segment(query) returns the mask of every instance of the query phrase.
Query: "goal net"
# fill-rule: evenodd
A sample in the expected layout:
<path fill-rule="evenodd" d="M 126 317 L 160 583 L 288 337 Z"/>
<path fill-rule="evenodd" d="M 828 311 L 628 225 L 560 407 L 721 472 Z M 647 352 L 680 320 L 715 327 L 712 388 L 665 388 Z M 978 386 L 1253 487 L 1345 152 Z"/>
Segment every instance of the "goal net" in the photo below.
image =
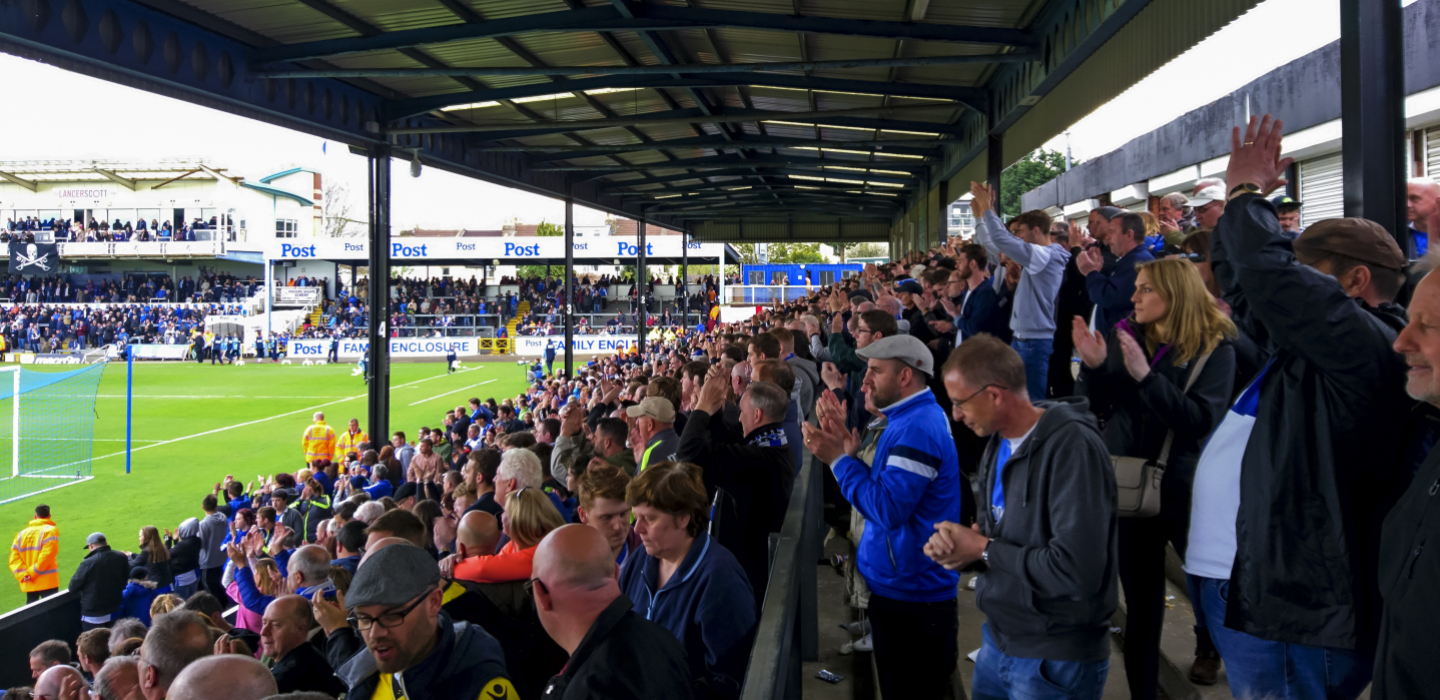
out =
<path fill-rule="evenodd" d="M 97 388 L 105 367 L 103 363 L 68 371 L 39 371 L 18 367 L 0 368 L 0 460 L 9 460 L 10 468 L 0 468 L 0 504 L 90 478 Z"/>

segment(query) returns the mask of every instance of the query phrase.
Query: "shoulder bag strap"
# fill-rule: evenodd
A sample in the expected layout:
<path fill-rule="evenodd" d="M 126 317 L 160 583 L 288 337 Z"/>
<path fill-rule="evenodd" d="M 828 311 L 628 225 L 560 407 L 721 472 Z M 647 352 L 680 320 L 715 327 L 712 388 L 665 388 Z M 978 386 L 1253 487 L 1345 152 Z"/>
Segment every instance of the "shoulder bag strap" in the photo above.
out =
<path fill-rule="evenodd" d="M 1195 360 L 1181 394 L 1187 394 L 1190 389 L 1198 378 L 1209 358 L 1212 353 L 1205 353 Z M 1157 459 L 1157 463 L 1162 469 L 1167 465 L 1175 433 L 1173 429 L 1168 431 L 1160 453 Z"/>

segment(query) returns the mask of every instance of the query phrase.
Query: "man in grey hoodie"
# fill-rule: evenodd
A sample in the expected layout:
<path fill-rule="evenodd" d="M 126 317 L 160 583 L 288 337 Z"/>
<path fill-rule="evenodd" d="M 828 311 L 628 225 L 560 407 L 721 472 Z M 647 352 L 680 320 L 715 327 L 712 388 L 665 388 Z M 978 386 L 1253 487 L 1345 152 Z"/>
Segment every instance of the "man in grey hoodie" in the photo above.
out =
<path fill-rule="evenodd" d="M 1045 399 L 1049 363 L 1055 332 L 1055 304 L 1070 254 L 1064 247 L 1049 238 L 1051 218 L 1041 210 L 1026 212 L 1015 219 L 1016 235 L 1011 235 L 995 213 L 993 206 L 993 190 L 980 183 L 972 182 L 971 191 L 974 196 L 970 206 L 976 218 L 976 240 L 992 256 L 1003 255 L 1019 264 L 1022 270 L 1015 292 L 1010 321 L 1013 338 L 1011 345 L 1020 355 L 1024 363 L 1029 396 L 1036 401 Z M 996 275 L 994 284 L 997 292 L 1003 292 L 1005 275 Z"/>
<path fill-rule="evenodd" d="M 202 506 L 205 516 L 199 523 L 199 534 L 201 546 L 198 558 L 202 589 L 210 592 L 222 601 L 228 600 L 222 580 L 224 566 L 228 559 L 224 550 L 224 541 L 228 533 L 228 521 L 225 515 L 218 511 L 218 502 L 214 494 L 207 494 L 202 501 Z"/>
<path fill-rule="evenodd" d="M 952 354 L 941 371 L 956 419 L 990 440 L 979 465 L 977 488 L 984 504 L 972 529 L 949 522 L 939 523 L 924 552 L 947 569 L 961 568 L 981 559 L 987 567 L 976 585 L 976 604 L 987 617 L 972 682 L 972 698 L 1035 697 L 1100 698 L 1108 675 L 1110 618 L 1118 606 L 1116 485 L 1108 453 L 1086 399 L 1076 397 L 1035 404 L 1026 396 L 1026 369 L 1019 354 L 991 335 L 982 334 L 966 340 Z"/>

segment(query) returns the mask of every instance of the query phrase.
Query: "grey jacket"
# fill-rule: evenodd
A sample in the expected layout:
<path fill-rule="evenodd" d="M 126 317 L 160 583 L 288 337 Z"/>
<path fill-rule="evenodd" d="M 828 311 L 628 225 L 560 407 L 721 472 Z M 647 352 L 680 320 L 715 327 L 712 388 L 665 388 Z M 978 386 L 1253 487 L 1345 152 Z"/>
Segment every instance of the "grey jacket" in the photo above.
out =
<path fill-rule="evenodd" d="M 1001 436 L 991 435 L 978 472 L 979 529 L 992 540 L 987 549 L 988 570 L 978 578 L 975 603 L 986 614 L 988 626 L 999 649 L 1010 656 L 1063 661 L 1097 661 L 1110 658 L 1109 621 L 1118 604 L 1116 483 L 1107 449 L 1085 398 L 1069 398 L 1036 404 L 1046 410 L 1027 439 L 1006 464 L 1003 475 L 1005 510 L 997 523 L 991 507 Z"/>
<path fill-rule="evenodd" d="M 224 514 L 217 512 L 206 515 L 199 523 L 199 535 L 201 542 L 201 547 L 198 559 L 200 570 L 223 567 L 228 560 L 223 547 L 223 543 L 228 533 L 228 521 Z"/>
<path fill-rule="evenodd" d="M 792 356 L 785 361 L 791 368 L 795 376 L 795 386 L 791 398 L 798 401 L 805 420 L 810 422 L 814 417 L 817 388 L 821 383 L 819 374 L 814 363 L 797 356 Z"/>
<path fill-rule="evenodd" d="M 991 209 L 976 221 L 976 239 L 993 258 L 1002 253 L 1022 266 L 1023 271 L 1017 285 L 1011 313 L 1010 327 L 1016 340 L 1053 339 L 1056 331 L 1055 305 L 1070 253 L 1057 243 L 1042 246 L 1028 243 L 1009 233 Z M 993 283 L 995 290 L 1004 294 L 1004 274 L 995 274 Z"/>

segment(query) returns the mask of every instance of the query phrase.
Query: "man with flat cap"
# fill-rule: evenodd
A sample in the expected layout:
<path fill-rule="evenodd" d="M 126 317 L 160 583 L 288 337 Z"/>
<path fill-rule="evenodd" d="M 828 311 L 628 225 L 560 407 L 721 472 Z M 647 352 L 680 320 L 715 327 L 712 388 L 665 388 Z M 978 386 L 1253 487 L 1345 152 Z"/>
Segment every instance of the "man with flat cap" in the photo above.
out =
<path fill-rule="evenodd" d="M 570 654 L 568 664 L 544 687 L 544 698 L 660 698 L 683 700 L 694 696 L 685 650 L 670 631 L 641 617 L 619 587 L 617 569 L 607 540 L 597 529 L 575 523 L 554 530 L 539 544 L 535 557 L 532 584 L 540 620 L 549 636 Z"/>
<path fill-rule="evenodd" d="M 830 465 L 845 498 L 865 517 L 867 524 L 857 552 L 858 568 L 872 591 L 869 607 L 875 654 L 882 694 L 887 697 L 938 697 L 947 686 L 958 659 L 957 573 L 946 569 L 923 554 L 936 522 L 959 521 L 961 492 L 958 460 L 947 417 L 927 385 L 934 372 L 933 355 L 923 341 L 905 334 L 877 340 L 856 352 L 869 365 L 862 387 L 887 420 L 870 467 L 855 457 L 860 442 L 852 439 L 843 422 L 845 412 L 832 392 L 823 393 L 820 413 L 826 416 L 821 427 L 803 425 L 806 444 L 815 456 Z"/>
<path fill-rule="evenodd" d="M 1228 201 L 1212 242 L 1212 270 L 1242 332 L 1263 347 L 1273 348 L 1273 355 L 1213 433 L 1196 465 L 1185 566 L 1197 617 L 1203 614 L 1225 667 L 1227 681 L 1236 696 L 1355 698 L 1370 681 L 1382 613 L 1379 561 L 1382 523 L 1413 472 L 1406 429 L 1413 401 L 1406 396 L 1406 379 L 1417 371 L 1392 347 L 1406 323 L 1406 311 L 1393 302 L 1404 281 L 1405 255 L 1392 232 L 1362 218 L 1326 219 L 1310 225 L 1292 242 L 1282 233 L 1275 205 L 1261 196 L 1281 182 L 1290 159 L 1280 159 L 1281 124 L 1267 116 L 1251 120 L 1243 138 L 1235 131 L 1227 174 Z"/>
<path fill-rule="evenodd" d="M 347 700 L 508 700 L 519 697 L 509 679 L 501 646 L 481 627 L 464 622 L 456 622 L 442 609 L 444 589 L 435 559 L 425 550 L 407 543 L 396 543 L 370 555 L 360 566 L 344 601 L 367 648 L 355 654 L 336 671 L 349 688 Z"/>

